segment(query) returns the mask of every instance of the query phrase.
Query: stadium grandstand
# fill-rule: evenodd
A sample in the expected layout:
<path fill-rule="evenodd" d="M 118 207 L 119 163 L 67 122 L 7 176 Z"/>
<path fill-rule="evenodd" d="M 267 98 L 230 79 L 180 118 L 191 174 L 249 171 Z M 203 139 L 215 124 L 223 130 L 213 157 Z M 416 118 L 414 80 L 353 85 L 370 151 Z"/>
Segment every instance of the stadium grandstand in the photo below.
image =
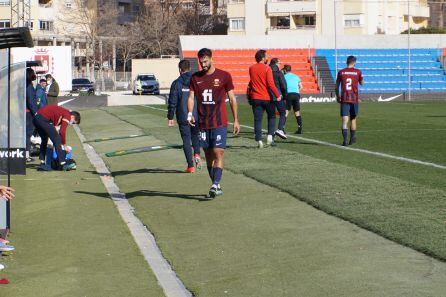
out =
<path fill-rule="evenodd" d="M 333 92 L 336 75 L 336 71 L 345 67 L 345 60 L 348 55 L 355 55 L 358 59 L 357 67 L 363 71 L 366 84 L 359 89 L 362 94 L 403 93 L 410 91 L 416 93 L 438 93 L 446 91 L 445 56 L 446 51 L 440 45 L 442 39 L 435 35 L 427 36 L 412 36 L 414 48 L 407 48 L 407 36 L 403 35 L 395 36 L 302 36 L 297 40 L 287 40 L 278 36 L 212 36 L 212 38 L 205 36 L 195 37 L 192 44 L 189 36 L 180 36 L 181 47 L 180 52 L 184 58 L 190 58 L 198 69 L 198 63 L 196 59 L 197 44 L 214 49 L 214 61 L 219 68 L 229 71 L 233 76 L 236 94 L 244 94 L 249 80 L 248 69 L 254 62 L 254 54 L 257 49 L 267 49 L 269 58 L 275 57 L 280 58 L 283 64 L 290 64 L 294 72 L 301 77 L 304 87 L 302 93 L 310 94 L 329 93 Z M 334 47 L 336 37 L 339 48 Z M 424 38 L 422 42 L 415 42 L 420 38 Z M 431 47 L 419 47 L 427 45 Z"/>

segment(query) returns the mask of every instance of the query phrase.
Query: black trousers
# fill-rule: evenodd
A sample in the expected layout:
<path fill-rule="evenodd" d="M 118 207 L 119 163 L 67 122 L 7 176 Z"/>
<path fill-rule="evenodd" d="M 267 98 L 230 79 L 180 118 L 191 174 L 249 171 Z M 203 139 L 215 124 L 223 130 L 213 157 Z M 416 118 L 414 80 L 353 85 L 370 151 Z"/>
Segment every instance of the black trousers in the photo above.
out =
<path fill-rule="evenodd" d="M 34 130 L 33 117 L 31 112 L 26 112 L 26 151 L 30 151 L 31 145 L 31 137 L 33 134 Z"/>
<path fill-rule="evenodd" d="M 45 160 L 46 152 L 47 148 L 48 138 L 52 141 L 57 153 L 59 163 L 61 164 L 65 162 L 66 152 L 62 148 L 61 138 L 59 134 L 51 121 L 42 116 L 38 114 L 34 117 L 34 124 L 41 138 L 41 143 L 40 148 L 39 159 L 43 161 Z"/>
<path fill-rule="evenodd" d="M 189 168 L 194 166 L 193 158 L 193 154 L 200 154 L 199 137 L 199 133 L 198 124 L 193 127 L 187 124 L 182 123 L 178 125 L 180 133 L 183 143 L 183 149 L 187 162 Z"/>
<path fill-rule="evenodd" d="M 275 111 L 275 105 L 273 101 L 258 100 L 254 99 L 252 102 L 252 108 L 254 116 L 255 140 L 258 141 L 262 140 L 262 120 L 265 110 L 267 114 L 268 124 L 268 135 L 274 135 L 275 129 L 275 118 L 276 120 Z"/>

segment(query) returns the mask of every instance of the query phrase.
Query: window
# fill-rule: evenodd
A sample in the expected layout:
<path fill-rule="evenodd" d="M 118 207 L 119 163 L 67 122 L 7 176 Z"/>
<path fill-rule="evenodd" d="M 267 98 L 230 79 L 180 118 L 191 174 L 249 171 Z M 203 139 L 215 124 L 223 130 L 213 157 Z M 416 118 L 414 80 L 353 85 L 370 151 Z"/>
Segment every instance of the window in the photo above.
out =
<path fill-rule="evenodd" d="M 0 6 L 10 6 L 10 0 L 0 0 Z"/>
<path fill-rule="evenodd" d="M 51 21 L 39 21 L 39 29 L 43 31 L 52 31 L 53 29 L 53 22 Z"/>
<path fill-rule="evenodd" d="M 118 11 L 121 13 L 131 13 L 131 7 L 130 3 L 119 2 L 118 5 Z"/>
<path fill-rule="evenodd" d="M 362 26 L 363 22 L 363 16 L 358 14 L 359 15 L 345 15 L 344 18 L 344 26 L 347 27 L 358 27 Z"/>
<path fill-rule="evenodd" d="M 70 2 L 66 2 L 66 8 L 71 9 L 72 7 L 72 3 Z"/>
<path fill-rule="evenodd" d="M 243 18 L 239 18 L 235 19 L 230 19 L 230 30 L 233 31 L 241 31 L 245 30 L 245 19 Z"/>
<path fill-rule="evenodd" d="M 272 18 L 271 20 L 273 24 L 275 20 L 276 22 L 275 27 L 278 29 L 289 29 L 290 27 L 290 17 L 288 16 L 279 16 L 281 17 Z"/>
<path fill-rule="evenodd" d="M 31 31 L 33 28 L 33 21 L 25 21 L 25 26 L 29 28 Z"/>
<path fill-rule="evenodd" d="M 140 6 L 135 4 L 134 6 L 133 4 L 133 13 L 137 14 L 138 13 L 140 12 Z"/>
<path fill-rule="evenodd" d="M 229 3 L 232 4 L 244 3 L 246 1 L 244 0 L 230 0 Z"/>
<path fill-rule="evenodd" d="M 305 25 L 308 26 L 314 26 L 315 24 L 315 16 L 305 16 Z"/>
<path fill-rule="evenodd" d="M 0 20 L 0 28 L 10 28 L 11 26 L 10 20 Z"/>

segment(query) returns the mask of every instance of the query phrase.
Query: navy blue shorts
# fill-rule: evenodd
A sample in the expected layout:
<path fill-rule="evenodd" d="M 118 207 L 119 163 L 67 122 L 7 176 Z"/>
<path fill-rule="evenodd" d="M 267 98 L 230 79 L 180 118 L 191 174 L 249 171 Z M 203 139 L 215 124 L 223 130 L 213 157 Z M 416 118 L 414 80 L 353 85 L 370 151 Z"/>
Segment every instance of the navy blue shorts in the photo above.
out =
<path fill-rule="evenodd" d="M 199 139 L 200 137 L 200 145 L 203 149 L 210 148 L 220 148 L 225 149 L 226 147 L 227 133 L 227 127 L 219 127 L 221 128 L 210 129 L 206 129 L 200 130 Z"/>
<path fill-rule="evenodd" d="M 358 114 L 358 103 L 341 103 L 340 111 L 341 115 L 341 117 L 348 116 L 349 116 L 352 118 L 356 118 Z"/>

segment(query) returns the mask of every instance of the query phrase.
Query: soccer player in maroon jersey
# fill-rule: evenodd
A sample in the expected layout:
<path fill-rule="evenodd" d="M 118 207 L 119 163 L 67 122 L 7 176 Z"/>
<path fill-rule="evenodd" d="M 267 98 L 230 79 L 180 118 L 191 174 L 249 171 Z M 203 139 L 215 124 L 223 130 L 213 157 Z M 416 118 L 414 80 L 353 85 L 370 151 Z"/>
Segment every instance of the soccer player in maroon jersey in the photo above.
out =
<path fill-rule="evenodd" d="M 188 113 L 187 120 L 190 125 L 195 125 L 195 120 L 192 114 L 195 102 L 194 97 L 196 98 L 198 114 L 198 121 L 200 132 L 200 146 L 204 149 L 209 175 L 212 181 L 212 185 L 209 192 L 209 197 L 212 198 L 223 194 L 220 184 L 222 176 L 224 151 L 226 146 L 227 127 L 228 123 L 226 107 L 226 94 L 229 98 L 229 102 L 232 112 L 234 120 L 233 127 L 233 132 L 236 136 L 240 130 L 240 125 L 238 119 L 238 112 L 236 99 L 233 90 L 234 88 L 231 75 L 228 72 L 215 68 L 212 61 L 212 50 L 203 47 L 198 53 L 198 59 L 202 70 L 193 75 L 190 82 L 190 91 L 188 99 Z"/>
<path fill-rule="evenodd" d="M 342 121 L 343 146 L 347 146 L 348 128 L 349 117 L 350 119 L 350 140 L 348 144 L 351 145 L 356 142 L 356 118 L 358 114 L 358 84 L 364 85 L 364 81 L 360 70 L 355 68 L 356 62 L 356 57 L 352 56 L 348 56 L 347 61 L 347 67 L 339 71 L 337 75 L 336 86 L 336 97 L 339 104 L 340 102 L 340 110 Z M 339 88 L 341 85 L 341 94 L 339 94 Z"/>

